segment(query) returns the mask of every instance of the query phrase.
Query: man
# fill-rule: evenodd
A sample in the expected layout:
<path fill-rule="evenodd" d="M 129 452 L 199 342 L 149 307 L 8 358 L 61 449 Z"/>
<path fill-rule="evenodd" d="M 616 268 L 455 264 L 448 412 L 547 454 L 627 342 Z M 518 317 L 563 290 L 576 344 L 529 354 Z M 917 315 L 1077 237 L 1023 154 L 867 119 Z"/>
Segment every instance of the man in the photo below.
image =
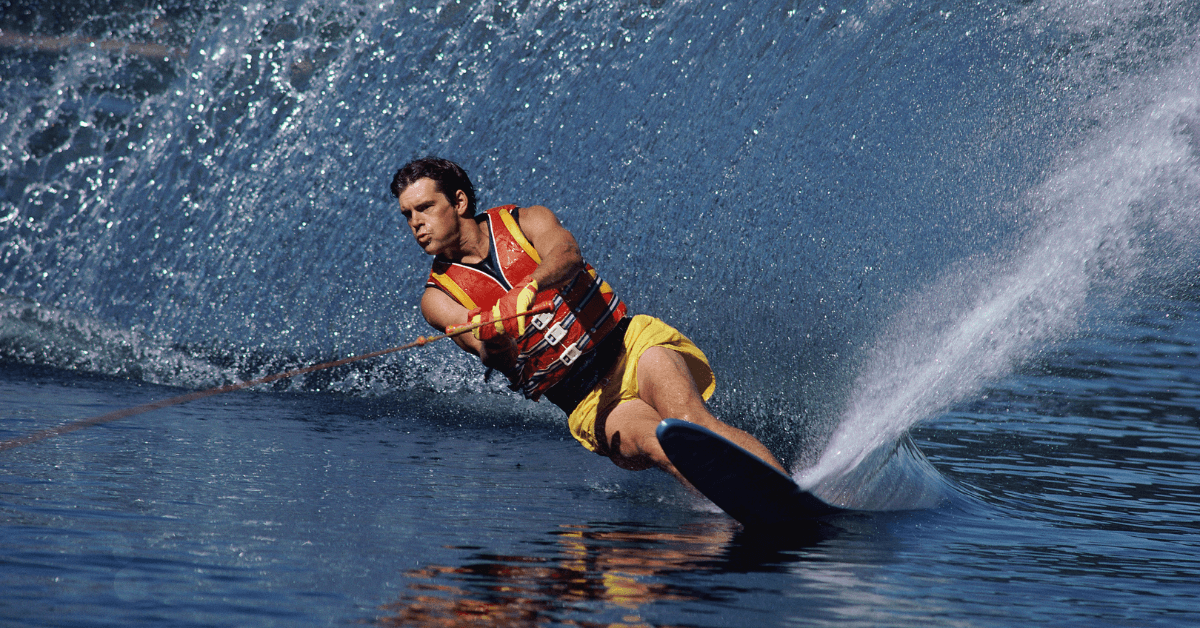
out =
<path fill-rule="evenodd" d="M 667 416 L 699 424 L 731 440 L 782 471 L 781 465 L 757 439 L 714 418 L 703 402 L 715 391 L 715 379 L 704 355 L 689 339 L 658 319 L 642 315 L 627 317 L 625 305 L 582 257 L 575 238 L 546 206 L 496 207 L 476 216 L 474 188 L 465 172 L 455 163 L 432 157 L 409 162 L 396 173 L 390 187 L 420 247 L 435 260 L 420 304 L 424 317 L 436 330 L 445 331 L 473 323 L 488 323 L 453 338 L 460 347 L 480 357 L 484 365 L 502 371 L 526 397 L 536 400 L 544 396 L 567 412 L 572 435 L 587 449 L 606 456 L 623 469 L 640 470 L 656 466 L 688 484 L 667 458 L 656 437 L 657 424 Z M 528 311 L 536 314 L 511 317 Z"/>

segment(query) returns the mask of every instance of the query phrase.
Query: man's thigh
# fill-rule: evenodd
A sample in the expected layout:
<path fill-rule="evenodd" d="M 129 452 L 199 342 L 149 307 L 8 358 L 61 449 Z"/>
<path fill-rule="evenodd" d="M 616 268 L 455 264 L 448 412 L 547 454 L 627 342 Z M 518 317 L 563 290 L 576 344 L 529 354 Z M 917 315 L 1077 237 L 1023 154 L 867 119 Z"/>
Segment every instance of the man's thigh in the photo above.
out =
<path fill-rule="evenodd" d="M 709 423 L 712 418 L 706 407 L 694 380 L 682 355 L 676 351 L 663 347 L 651 347 L 639 358 L 637 375 L 639 399 L 647 404 L 661 418 L 676 418 L 704 425 Z"/>

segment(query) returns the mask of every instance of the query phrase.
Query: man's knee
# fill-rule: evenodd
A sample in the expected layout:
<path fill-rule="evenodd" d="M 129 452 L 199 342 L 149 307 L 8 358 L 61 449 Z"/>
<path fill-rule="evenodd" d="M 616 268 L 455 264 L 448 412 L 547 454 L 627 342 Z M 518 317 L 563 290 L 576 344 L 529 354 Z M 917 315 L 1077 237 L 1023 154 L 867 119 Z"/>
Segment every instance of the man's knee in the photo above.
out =
<path fill-rule="evenodd" d="M 608 442 L 608 457 L 619 467 L 631 470 L 641 470 L 656 466 L 661 466 L 666 457 L 657 440 L 656 429 L 661 418 L 650 406 L 639 400 L 634 400 L 620 405 L 606 417 L 604 422 L 606 435 Z"/>

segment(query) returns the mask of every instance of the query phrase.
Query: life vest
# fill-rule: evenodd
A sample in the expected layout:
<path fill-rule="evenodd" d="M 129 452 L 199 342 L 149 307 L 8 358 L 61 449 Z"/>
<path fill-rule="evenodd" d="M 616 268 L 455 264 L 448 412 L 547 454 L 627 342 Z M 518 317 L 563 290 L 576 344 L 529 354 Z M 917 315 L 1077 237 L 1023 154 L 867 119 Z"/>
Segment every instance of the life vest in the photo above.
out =
<path fill-rule="evenodd" d="M 514 381 L 512 388 L 535 400 L 570 374 L 570 367 L 590 352 L 611 332 L 626 315 L 626 306 L 586 262 L 582 271 L 558 289 L 539 292 L 533 306 L 551 303 L 554 310 L 530 317 L 525 333 L 516 340 L 519 353 L 514 367 L 508 374 Z M 465 264 L 436 257 L 426 286 L 442 290 L 468 309 L 479 307 L 486 310 L 535 270 L 541 262 L 540 256 L 522 232 L 512 212 L 517 206 L 509 205 L 490 209 L 484 214 L 491 240 L 487 263 Z"/>

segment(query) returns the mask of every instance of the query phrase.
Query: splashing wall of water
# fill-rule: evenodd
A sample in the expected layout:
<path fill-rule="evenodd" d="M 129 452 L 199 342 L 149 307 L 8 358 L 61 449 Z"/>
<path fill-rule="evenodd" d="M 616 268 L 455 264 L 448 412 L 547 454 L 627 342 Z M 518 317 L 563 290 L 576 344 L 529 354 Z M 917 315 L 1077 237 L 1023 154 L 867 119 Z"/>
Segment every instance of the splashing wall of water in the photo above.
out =
<path fill-rule="evenodd" d="M 1120 299 L 1140 289 L 1163 289 L 1194 268 L 1200 244 L 1195 237 L 1200 227 L 1200 54 L 1192 53 L 1183 60 L 1153 76 L 1144 76 L 1094 105 L 1098 111 L 1123 112 L 1085 144 L 1067 153 L 1045 182 L 1029 191 L 1024 201 L 1038 218 L 1039 230 L 1005 258 L 963 263 L 908 304 L 889 324 L 873 349 L 835 434 L 816 465 L 796 475 L 799 481 L 847 501 L 843 487 L 861 484 L 862 461 L 896 444 L 910 427 L 979 392 L 983 386 L 1065 334 L 1071 333 L 1098 305 Z"/>
<path fill-rule="evenodd" d="M 661 315 L 697 340 L 713 360 L 721 382 L 719 403 L 785 432 L 815 417 L 833 417 L 857 385 L 855 399 L 901 397 L 900 410 L 885 410 L 886 433 L 974 387 L 928 374 L 934 403 L 870 376 L 879 362 L 922 363 L 922 353 L 880 359 L 886 321 L 945 269 L 1025 243 L 1024 259 L 1033 259 L 1042 225 L 1070 225 L 1079 211 L 1052 198 L 1080 192 L 1038 183 L 1061 152 L 1101 128 L 1119 128 L 1110 112 L 1088 107 L 1125 79 L 1182 57 L 1195 9 L 1145 3 L 1094 13 L 1065 4 L 1010 9 L 958 4 L 925 6 L 870 0 L 811 6 L 780 0 L 735 4 L 710 2 L 481 0 L 363 3 L 271 0 L 250 4 L 150 5 L 139 11 L 99 3 L 73 16 L 5 17 L 5 30 L 76 38 L 57 50 L 4 47 L 0 88 L 0 290 L 169 342 L 279 355 L 349 354 L 379 348 L 426 331 L 415 308 L 428 263 L 397 220 L 386 184 L 397 165 L 430 152 L 458 160 L 474 175 L 483 203 L 546 203 L 577 234 L 587 255 L 637 311 Z M 441 349 L 387 367 L 418 376 L 390 384 L 447 386 L 478 377 L 465 358 Z M 965 342 L 953 332 L 964 312 L 988 307 L 988 296 L 953 299 L 957 311 L 935 319 L 943 344 Z M 85 41 L 149 42 L 163 48 L 102 47 Z M 1017 278 L 1010 297 L 1037 310 L 1039 287 L 1023 300 Z M 996 265 L 994 277 L 1021 276 L 1012 266 Z M 948 346 L 928 350 L 973 355 L 979 350 Z M 1144 204 L 1157 192 L 1132 192 Z M 1139 44 L 1115 52 L 1118 40 Z"/>

